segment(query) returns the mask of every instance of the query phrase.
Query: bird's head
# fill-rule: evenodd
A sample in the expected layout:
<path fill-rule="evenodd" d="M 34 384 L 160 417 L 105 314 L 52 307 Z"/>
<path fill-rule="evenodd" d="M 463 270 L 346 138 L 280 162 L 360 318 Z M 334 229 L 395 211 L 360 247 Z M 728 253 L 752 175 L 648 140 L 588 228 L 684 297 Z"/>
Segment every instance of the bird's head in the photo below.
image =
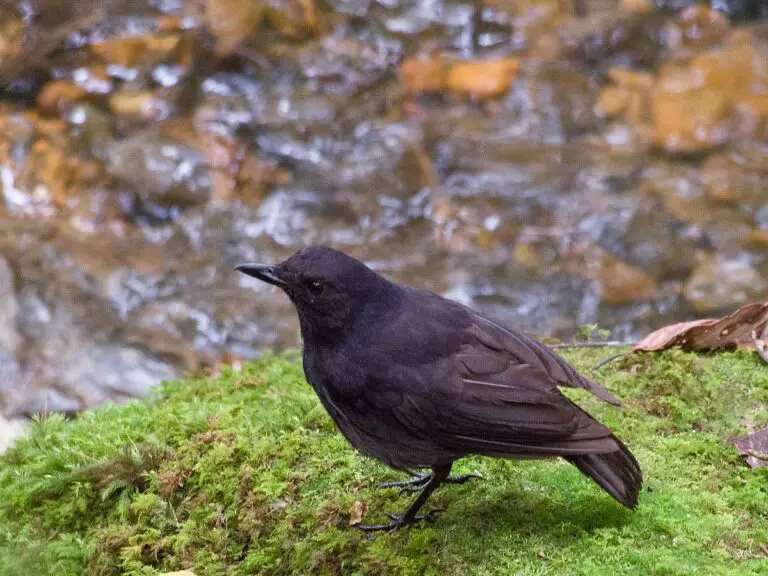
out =
<path fill-rule="evenodd" d="M 341 252 L 326 247 L 312 246 L 298 252 L 280 264 L 244 264 L 237 267 L 238 271 L 279 287 L 286 293 L 297 309 L 304 338 L 337 333 L 352 323 L 356 315 L 361 314 L 367 305 L 388 286 L 393 286 L 361 262 Z"/>

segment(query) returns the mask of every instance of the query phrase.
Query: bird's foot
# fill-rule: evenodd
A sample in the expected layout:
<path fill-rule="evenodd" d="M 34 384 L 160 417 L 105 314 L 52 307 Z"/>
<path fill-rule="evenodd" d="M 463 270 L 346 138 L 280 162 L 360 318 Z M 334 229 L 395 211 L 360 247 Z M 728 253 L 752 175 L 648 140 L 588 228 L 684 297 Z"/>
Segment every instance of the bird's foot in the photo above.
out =
<path fill-rule="evenodd" d="M 400 487 L 399 496 L 409 492 L 417 492 L 423 488 L 432 478 L 432 474 L 419 474 L 408 480 L 382 483 L 378 485 L 381 488 Z M 481 475 L 474 473 L 464 475 L 448 477 L 442 483 L 455 484 L 463 484 L 472 478 L 484 479 Z"/>
<path fill-rule="evenodd" d="M 358 528 L 365 532 L 386 531 L 392 531 L 412 525 L 422 521 L 432 524 L 437 519 L 437 515 L 445 509 L 434 509 L 424 515 L 418 515 L 409 519 L 404 516 L 400 516 L 384 512 L 392 521 L 388 523 L 372 525 L 357 525 Z"/>
<path fill-rule="evenodd" d="M 412 479 L 401 481 L 395 481 L 385 482 L 378 485 L 379 488 L 404 487 L 412 491 L 418 491 L 431 480 L 432 476 L 431 474 L 424 474 L 412 473 Z"/>

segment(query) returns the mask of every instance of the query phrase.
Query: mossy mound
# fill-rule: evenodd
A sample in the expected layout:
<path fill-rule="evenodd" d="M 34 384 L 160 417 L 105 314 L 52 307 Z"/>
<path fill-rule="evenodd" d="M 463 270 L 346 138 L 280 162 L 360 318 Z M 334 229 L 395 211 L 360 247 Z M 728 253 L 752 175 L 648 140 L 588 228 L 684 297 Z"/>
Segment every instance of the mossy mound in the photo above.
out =
<path fill-rule="evenodd" d="M 620 574 L 625 575 L 768 574 L 768 561 L 759 545 L 768 543 L 768 468 L 751 472 L 725 440 L 744 431 L 745 422 L 768 426 L 768 370 L 755 354 L 740 352 L 706 356 L 671 352 L 627 357 L 602 369 L 596 378 L 626 402 L 620 411 L 583 393 L 572 393 L 589 412 L 609 425 L 630 446 L 644 469 L 646 484 L 637 513 L 623 509 L 572 466 L 562 461 L 516 462 L 477 458 L 460 462 L 454 472 L 480 472 L 486 480 L 440 488 L 430 503 L 446 510 L 434 525 L 371 537 L 348 525 L 356 500 L 369 505 L 365 521 L 382 521 L 382 511 L 402 511 L 409 501 L 394 490 L 376 490 L 376 483 L 399 477 L 377 463 L 357 455 L 336 430 L 304 379 L 299 365 L 288 357 L 267 357 L 237 373 L 225 372 L 221 377 L 165 383 L 154 398 L 90 411 L 69 422 L 57 416 L 36 422 L 29 435 L 0 459 L 0 574 L 155 574 L 189 567 L 197 574 Z M 565 353 L 583 371 L 607 353 L 603 350 Z"/>

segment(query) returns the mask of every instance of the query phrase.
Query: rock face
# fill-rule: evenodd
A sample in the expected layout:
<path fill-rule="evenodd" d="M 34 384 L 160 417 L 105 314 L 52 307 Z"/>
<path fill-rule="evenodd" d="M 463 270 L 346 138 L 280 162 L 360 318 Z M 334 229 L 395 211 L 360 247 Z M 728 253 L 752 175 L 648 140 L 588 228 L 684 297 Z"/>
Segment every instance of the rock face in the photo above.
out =
<path fill-rule="evenodd" d="M 749 262 L 741 260 L 728 260 L 724 258 L 714 258 L 703 263 L 696 269 L 686 284 L 685 291 L 686 297 L 698 313 L 707 314 L 733 310 L 747 303 L 764 298 L 768 290 L 768 284 L 763 276 Z"/>

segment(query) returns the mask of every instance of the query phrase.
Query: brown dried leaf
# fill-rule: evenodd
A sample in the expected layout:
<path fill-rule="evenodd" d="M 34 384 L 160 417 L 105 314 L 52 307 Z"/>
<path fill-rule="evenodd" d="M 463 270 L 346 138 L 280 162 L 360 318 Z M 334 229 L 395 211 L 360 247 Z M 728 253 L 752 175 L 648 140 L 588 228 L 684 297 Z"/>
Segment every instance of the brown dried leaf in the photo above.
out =
<path fill-rule="evenodd" d="M 746 457 L 747 464 L 754 470 L 763 467 L 768 467 L 768 428 L 764 428 L 763 430 L 743 436 L 730 439 L 729 442 L 737 448 L 739 455 Z"/>
<path fill-rule="evenodd" d="M 359 524 L 362 522 L 362 518 L 364 517 L 368 510 L 368 504 L 363 501 L 355 501 L 350 511 L 349 525 L 354 526 Z"/>
<path fill-rule="evenodd" d="M 678 347 L 688 351 L 700 351 L 743 346 L 754 347 L 753 331 L 758 335 L 762 333 L 768 319 L 768 302 L 745 305 L 734 313 L 722 319 L 705 319 L 666 326 L 649 334 L 633 347 L 632 351 L 655 351 Z"/>

